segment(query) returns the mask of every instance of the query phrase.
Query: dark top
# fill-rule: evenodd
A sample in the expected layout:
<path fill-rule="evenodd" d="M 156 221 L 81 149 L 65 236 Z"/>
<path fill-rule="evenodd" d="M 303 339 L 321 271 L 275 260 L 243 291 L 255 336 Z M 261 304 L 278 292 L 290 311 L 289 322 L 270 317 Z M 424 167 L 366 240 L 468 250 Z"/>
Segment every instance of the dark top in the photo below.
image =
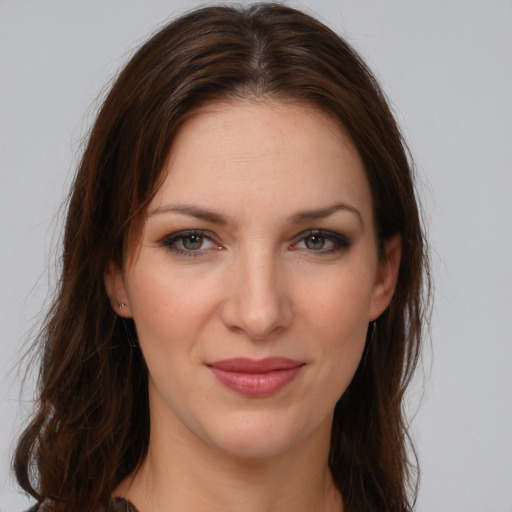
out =
<path fill-rule="evenodd" d="M 107 512 L 138 512 L 136 508 L 129 502 L 123 498 L 119 497 L 115 497 L 112 501 L 108 508 Z"/>

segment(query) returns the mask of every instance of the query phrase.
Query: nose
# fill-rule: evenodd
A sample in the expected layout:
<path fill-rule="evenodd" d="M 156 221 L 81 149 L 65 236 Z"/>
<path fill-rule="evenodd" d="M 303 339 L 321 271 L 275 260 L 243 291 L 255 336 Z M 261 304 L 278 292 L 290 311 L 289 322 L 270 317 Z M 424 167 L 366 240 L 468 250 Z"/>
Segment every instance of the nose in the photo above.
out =
<path fill-rule="evenodd" d="M 270 253 L 248 251 L 252 254 L 241 255 L 233 264 L 229 270 L 228 281 L 228 294 L 222 305 L 222 319 L 225 326 L 232 331 L 243 332 L 250 340 L 265 340 L 291 325 L 293 317 L 292 293 L 289 280 L 283 271 L 278 258 Z"/>

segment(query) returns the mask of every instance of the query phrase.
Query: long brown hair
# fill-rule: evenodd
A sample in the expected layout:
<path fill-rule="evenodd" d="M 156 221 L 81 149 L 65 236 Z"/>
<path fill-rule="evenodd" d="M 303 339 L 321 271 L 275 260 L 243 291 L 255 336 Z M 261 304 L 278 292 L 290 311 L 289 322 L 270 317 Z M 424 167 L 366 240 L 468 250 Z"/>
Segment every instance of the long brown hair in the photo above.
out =
<path fill-rule="evenodd" d="M 402 258 L 396 291 L 389 307 L 369 330 L 364 355 L 355 377 L 335 408 L 329 463 L 333 477 L 342 494 L 347 511 L 403 511 L 410 508 L 415 498 L 415 463 L 407 458 L 407 426 L 403 412 L 403 395 L 419 358 L 422 329 L 428 308 L 429 277 L 425 241 L 414 190 L 413 173 L 403 139 L 375 78 L 351 47 L 327 27 L 304 13 L 278 4 L 258 4 L 245 8 L 209 7 L 196 10 L 168 24 L 139 49 L 120 74 L 104 102 L 93 127 L 72 188 L 65 230 L 61 275 L 56 296 L 38 340 L 42 354 L 37 408 L 17 447 L 13 464 L 19 485 L 39 501 L 50 499 L 56 511 L 96 510 L 107 503 L 115 486 L 134 470 L 146 454 L 149 440 L 147 369 L 137 345 L 133 322 L 114 315 L 102 282 L 109 263 L 122 267 L 127 249 L 140 232 L 145 210 L 160 184 L 163 164 L 180 123 L 199 105 L 219 99 L 269 98 L 313 105 L 336 119 L 349 133 L 362 158 L 372 193 L 379 245 L 397 233 L 403 238 Z"/>

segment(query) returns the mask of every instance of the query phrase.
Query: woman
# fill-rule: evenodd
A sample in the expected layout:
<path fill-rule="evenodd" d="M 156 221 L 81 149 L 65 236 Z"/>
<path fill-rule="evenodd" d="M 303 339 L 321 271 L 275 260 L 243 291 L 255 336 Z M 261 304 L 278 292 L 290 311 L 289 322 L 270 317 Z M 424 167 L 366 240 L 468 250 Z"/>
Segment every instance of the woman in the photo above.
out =
<path fill-rule="evenodd" d="M 240 510 L 405 511 L 414 501 L 415 472 L 407 454 L 407 429 L 401 402 L 419 355 L 422 325 L 426 310 L 427 258 L 407 153 L 399 131 L 377 83 L 362 61 L 342 39 L 311 17 L 282 5 L 262 4 L 247 8 L 213 7 L 197 10 L 165 26 L 136 53 L 111 88 L 93 128 L 71 192 L 64 242 L 63 267 L 59 290 L 41 335 L 40 401 L 33 419 L 21 438 L 14 458 L 19 484 L 39 501 L 39 511 L 115 510 L 148 511 Z"/>

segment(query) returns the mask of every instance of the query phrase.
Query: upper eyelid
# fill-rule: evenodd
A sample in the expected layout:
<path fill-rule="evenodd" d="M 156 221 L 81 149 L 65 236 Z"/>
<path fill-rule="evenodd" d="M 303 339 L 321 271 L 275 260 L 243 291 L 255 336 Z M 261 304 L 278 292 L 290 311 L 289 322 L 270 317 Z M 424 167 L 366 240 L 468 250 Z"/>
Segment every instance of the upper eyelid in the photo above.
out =
<path fill-rule="evenodd" d="M 164 236 L 161 240 L 163 241 L 170 238 L 178 238 L 187 236 L 197 234 L 209 239 L 214 239 L 219 238 L 215 233 L 207 229 L 199 229 L 194 228 L 190 229 L 186 229 L 175 231 Z M 319 228 L 313 228 L 302 231 L 291 238 L 291 240 L 299 240 L 305 237 L 319 234 L 328 237 L 330 236 L 334 238 L 343 238 L 349 240 L 350 237 L 342 233 L 331 230 Z"/>
<path fill-rule="evenodd" d="M 212 241 L 216 239 L 216 236 L 212 232 L 208 230 L 194 229 L 189 229 L 185 230 L 180 230 L 169 234 L 165 236 L 161 239 L 161 243 L 170 240 L 178 240 L 193 235 L 198 235 Z"/>
<path fill-rule="evenodd" d="M 191 230 L 181 230 L 170 234 L 164 237 L 160 240 L 160 244 L 167 250 L 183 257 L 200 257 L 212 250 L 212 247 L 201 248 L 196 250 L 188 249 L 184 247 L 179 247 L 178 243 L 189 236 L 198 235 L 218 248 L 220 244 L 210 235 L 208 231 L 193 229 Z"/>
<path fill-rule="evenodd" d="M 319 255 L 317 256 L 333 252 L 337 252 L 348 248 L 352 246 L 352 239 L 344 234 L 332 231 L 319 229 L 314 229 L 303 232 L 297 236 L 290 247 L 293 250 L 305 250 L 309 253 Z M 315 250 L 313 250 L 296 246 L 303 242 L 307 238 L 311 236 L 320 236 L 330 242 L 334 246 Z"/>
<path fill-rule="evenodd" d="M 294 239 L 298 241 L 309 236 L 319 235 L 327 238 L 336 239 L 342 239 L 348 242 L 352 238 L 342 233 L 330 230 L 322 229 L 309 229 L 298 234 Z"/>
<path fill-rule="evenodd" d="M 303 240 L 309 236 L 320 235 L 336 243 L 343 242 L 350 246 L 351 242 L 351 237 L 335 231 L 317 228 L 313 228 L 301 232 L 294 236 L 289 242 L 293 245 Z M 164 244 L 168 243 L 172 244 L 188 236 L 194 235 L 198 235 L 214 243 L 221 245 L 219 238 L 216 234 L 209 230 L 195 229 L 187 229 L 174 232 L 167 235 L 160 240 L 160 243 Z"/>

